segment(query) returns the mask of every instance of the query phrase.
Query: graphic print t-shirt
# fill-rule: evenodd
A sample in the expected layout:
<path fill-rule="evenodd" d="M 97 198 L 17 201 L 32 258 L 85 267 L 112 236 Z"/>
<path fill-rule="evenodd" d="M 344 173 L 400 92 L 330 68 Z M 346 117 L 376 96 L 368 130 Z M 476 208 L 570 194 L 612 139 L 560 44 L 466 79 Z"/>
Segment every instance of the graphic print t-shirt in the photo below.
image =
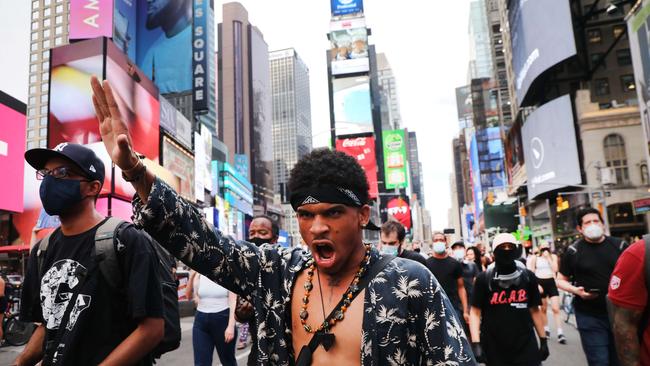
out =
<path fill-rule="evenodd" d="M 487 272 L 481 272 L 476 278 L 472 300 L 472 306 L 476 307 L 481 309 L 481 340 L 489 361 L 495 362 L 495 358 L 507 364 L 535 364 L 540 361 L 537 358 L 538 347 L 534 332 L 534 326 L 529 309 L 541 305 L 541 297 L 538 289 L 536 277 L 532 271 L 527 270 L 527 280 L 522 279 L 520 285 L 514 285 L 507 289 L 502 288 L 493 282 L 491 291 L 488 285 Z"/>
<path fill-rule="evenodd" d="M 162 318 L 162 295 L 155 256 L 148 240 L 132 227 L 125 228 L 120 234 L 120 241 L 116 248 L 123 280 L 122 289 L 115 289 L 107 283 L 96 264 L 92 264 L 95 241 L 95 233 L 100 224 L 87 232 L 72 236 L 65 236 L 58 229 L 52 236 L 43 261 L 42 280 L 39 276 L 37 255 L 39 243 L 32 249 L 26 274 L 21 306 L 21 320 L 44 323 L 46 330 L 43 365 L 97 365 L 107 357 L 137 326 L 140 319 L 147 317 Z M 61 323 L 68 306 L 72 306 L 67 324 L 62 330 Z M 138 365 L 149 364 L 145 360 Z M 60 342 L 55 341 L 60 337 Z"/>

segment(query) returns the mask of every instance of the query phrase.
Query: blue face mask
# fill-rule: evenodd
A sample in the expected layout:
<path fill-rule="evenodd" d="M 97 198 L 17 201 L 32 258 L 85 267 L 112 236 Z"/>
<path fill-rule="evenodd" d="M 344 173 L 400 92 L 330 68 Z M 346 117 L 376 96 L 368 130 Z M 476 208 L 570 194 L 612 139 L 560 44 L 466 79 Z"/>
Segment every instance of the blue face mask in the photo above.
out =
<path fill-rule="evenodd" d="M 382 245 L 381 252 L 381 254 L 386 255 L 398 256 L 398 247 L 396 246 Z"/>
<path fill-rule="evenodd" d="M 79 180 L 65 179 L 60 179 L 49 176 L 45 176 L 42 182 L 39 191 L 43 207 L 48 215 L 60 215 L 73 208 L 82 200 Z"/>
<path fill-rule="evenodd" d="M 445 253 L 446 249 L 446 244 L 443 242 L 434 242 L 433 245 L 433 251 L 437 254 L 441 254 Z"/>

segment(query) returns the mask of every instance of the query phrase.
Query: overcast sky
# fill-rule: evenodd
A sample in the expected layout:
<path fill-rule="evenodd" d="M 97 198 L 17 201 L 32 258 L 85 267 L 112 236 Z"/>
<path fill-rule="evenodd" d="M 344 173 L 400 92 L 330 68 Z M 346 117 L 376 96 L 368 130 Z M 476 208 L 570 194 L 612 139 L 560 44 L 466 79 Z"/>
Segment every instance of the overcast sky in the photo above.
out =
<path fill-rule="evenodd" d="M 387 56 L 396 78 L 404 127 L 417 132 L 420 156 L 423 166 L 426 205 L 431 213 L 433 229 L 441 229 L 447 226 L 450 204 L 450 175 L 452 171 L 451 141 L 458 131 L 455 97 L 455 88 L 466 83 L 469 52 L 468 34 L 469 0 L 441 1 L 407 1 L 365 0 L 364 5 L 367 25 L 372 29 L 371 43 L 375 45 L 378 52 L 384 52 Z M 310 69 L 312 120 L 315 146 L 325 146 L 329 135 L 329 117 L 326 68 L 324 52 L 329 46 L 327 35 L 329 28 L 329 0 L 240 0 L 248 10 L 250 22 L 261 30 L 271 50 L 293 47 Z M 0 89 L 23 101 L 27 99 L 30 0 L 0 0 L 0 40 L 3 54 L 0 58 Z M 215 0 L 216 22 L 221 20 L 221 1 Z"/>

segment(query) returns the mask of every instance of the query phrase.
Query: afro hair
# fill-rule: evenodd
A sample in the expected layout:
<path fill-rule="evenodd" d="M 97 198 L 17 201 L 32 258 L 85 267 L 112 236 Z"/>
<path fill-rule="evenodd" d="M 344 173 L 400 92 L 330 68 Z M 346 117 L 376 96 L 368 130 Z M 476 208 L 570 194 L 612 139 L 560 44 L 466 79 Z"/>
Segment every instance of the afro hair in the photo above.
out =
<path fill-rule="evenodd" d="M 369 186 L 365 172 L 356 159 L 342 152 L 331 150 L 327 148 L 321 148 L 314 150 L 300 159 L 291 171 L 289 182 L 289 190 L 293 192 L 319 186 L 329 185 L 353 190 L 360 195 L 359 199 L 364 203 L 368 203 L 369 199 L 368 192 Z"/>

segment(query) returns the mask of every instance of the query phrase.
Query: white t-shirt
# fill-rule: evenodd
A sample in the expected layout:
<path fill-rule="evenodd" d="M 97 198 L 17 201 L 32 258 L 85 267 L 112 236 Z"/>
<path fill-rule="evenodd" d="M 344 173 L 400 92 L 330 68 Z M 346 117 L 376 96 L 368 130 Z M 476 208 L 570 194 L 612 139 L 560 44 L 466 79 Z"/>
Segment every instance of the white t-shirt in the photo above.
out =
<path fill-rule="evenodd" d="M 194 281 L 194 287 L 199 299 L 198 303 L 197 310 L 204 313 L 217 313 L 229 308 L 228 297 L 228 290 L 220 286 L 204 276 L 197 274 Z"/>

